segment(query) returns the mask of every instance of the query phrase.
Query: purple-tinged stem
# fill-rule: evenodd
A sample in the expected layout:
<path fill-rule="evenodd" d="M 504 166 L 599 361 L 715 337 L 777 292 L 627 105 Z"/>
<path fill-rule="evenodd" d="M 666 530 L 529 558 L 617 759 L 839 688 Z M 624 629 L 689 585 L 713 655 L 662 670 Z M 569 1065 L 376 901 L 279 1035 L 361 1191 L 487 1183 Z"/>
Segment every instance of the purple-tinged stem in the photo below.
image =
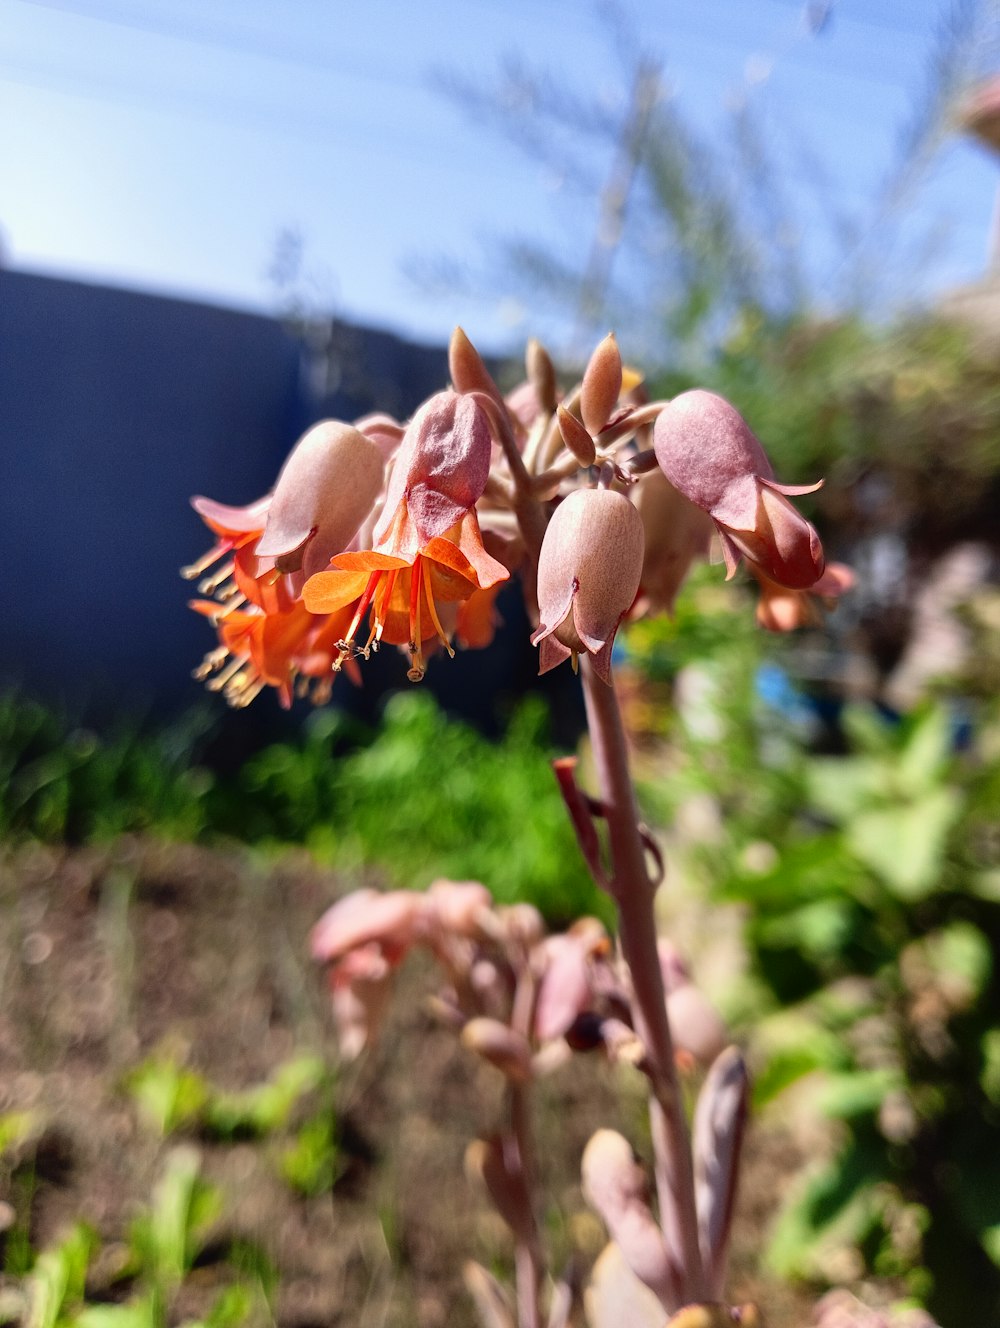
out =
<path fill-rule="evenodd" d="M 674 1052 L 658 955 L 654 910 L 655 889 L 649 879 L 621 717 L 614 688 L 602 682 L 586 658 L 581 669 L 593 756 L 608 828 L 612 866 L 611 890 L 618 909 L 620 948 L 630 972 L 636 1010 L 637 1032 L 645 1045 L 652 1068 L 650 1115 L 661 1222 L 668 1247 L 681 1260 L 685 1298 L 702 1300 L 706 1293 L 698 1235 L 690 1141 L 675 1069 Z"/>

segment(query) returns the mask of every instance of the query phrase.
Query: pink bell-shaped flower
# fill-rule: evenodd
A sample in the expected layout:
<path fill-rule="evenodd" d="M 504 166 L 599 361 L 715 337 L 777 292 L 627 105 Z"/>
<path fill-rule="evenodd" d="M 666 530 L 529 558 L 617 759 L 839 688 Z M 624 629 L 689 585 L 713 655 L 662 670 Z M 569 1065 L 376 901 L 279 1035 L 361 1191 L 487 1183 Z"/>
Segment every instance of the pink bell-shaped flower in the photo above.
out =
<path fill-rule="evenodd" d="M 321 422 L 306 432 L 286 459 L 267 510 L 264 532 L 255 548 L 258 559 L 272 559 L 279 572 L 302 572 L 305 577 L 327 566 L 332 556 L 345 550 L 366 518 L 371 512 L 383 484 L 383 460 L 379 448 L 371 439 L 348 424 L 332 420 Z"/>
<path fill-rule="evenodd" d="M 544 537 L 538 565 L 538 597 L 540 624 L 530 640 L 540 647 L 540 673 L 544 673 L 566 659 L 586 652 L 593 660 L 596 673 L 606 682 L 610 682 L 610 661 L 614 638 L 620 623 L 634 601 L 639 584 L 643 557 L 643 529 L 640 515 L 625 496 L 612 490 L 583 489 L 571 493 L 554 512 Z"/>
<path fill-rule="evenodd" d="M 734 573 L 742 556 L 758 567 L 774 582 L 791 589 L 809 589 L 824 572 L 824 554 L 816 531 L 789 501 L 789 497 L 813 492 L 820 485 L 792 486 L 777 483 L 763 448 L 739 412 L 723 398 L 706 390 L 695 390 L 679 395 L 658 415 L 652 436 L 657 460 L 668 480 L 681 494 L 709 514 L 718 530 L 729 577 Z"/>

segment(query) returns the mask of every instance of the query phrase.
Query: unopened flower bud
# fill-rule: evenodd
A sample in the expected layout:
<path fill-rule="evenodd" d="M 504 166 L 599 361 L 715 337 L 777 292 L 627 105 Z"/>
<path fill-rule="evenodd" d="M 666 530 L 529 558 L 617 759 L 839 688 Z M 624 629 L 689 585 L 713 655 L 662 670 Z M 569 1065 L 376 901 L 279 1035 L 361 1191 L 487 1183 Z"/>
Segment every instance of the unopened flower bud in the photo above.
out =
<path fill-rule="evenodd" d="M 463 1030 L 462 1037 L 463 1045 L 486 1059 L 508 1077 L 516 1082 L 526 1082 L 531 1076 L 531 1050 L 525 1038 L 497 1020 L 481 1017 L 469 1021 Z"/>
<path fill-rule="evenodd" d="M 601 341 L 592 354 L 583 376 L 580 398 L 581 412 L 584 425 L 591 435 L 596 435 L 607 423 L 618 400 L 622 387 L 622 364 L 621 357 L 613 332 Z"/>
<path fill-rule="evenodd" d="M 565 445 L 579 463 L 587 467 L 593 465 L 596 458 L 596 449 L 592 436 L 580 421 L 561 404 L 557 411 L 559 430 Z"/>
<path fill-rule="evenodd" d="M 665 1305 L 669 1303 L 673 1290 L 673 1274 L 672 1262 L 659 1227 L 650 1210 L 645 1173 L 634 1157 L 631 1147 L 623 1136 L 612 1130 L 603 1129 L 596 1132 L 585 1148 L 581 1165 L 583 1193 L 587 1201 L 603 1219 L 631 1271 L 655 1293 Z"/>
<path fill-rule="evenodd" d="M 533 1224 L 530 1203 L 526 1201 L 525 1187 L 523 1177 L 518 1170 L 510 1165 L 501 1139 L 495 1136 L 489 1139 L 475 1139 L 468 1145 L 465 1155 L 465 1172 L 470 1180 L 483 1186 L 506 1224 L 521 1238 L 529 1238 L 533 1230 Z"/>
<path fill-rule="evenodd" d="M 586 490 L 572 492 L 555 511 L 544 536 L 538 567 L 538 596 L 540 624 L 530 640 L 541 645 L 539 673 L 544 673 L 568 657 L 586 653 L 592 657 L 597 675 L 609 683 L 611 650 L 618 626 L 636 596 L 642 567 L 643 534 L 641 518 L 626 497 L 612 490 Z"/>
<path fill-rule="evenodd" d="M 549 417 L 555 411 L 558 392 L 555 370 L 551 359 L 545 347 L 538 340 L 530 339 L 526 351 L 526 372 L 528 381 L 532 385 L 540 409 Z"/>
<path fill-rule="evenodd" d="M 452 382 L 457 393 L 484 392 L 502 407 L 503 399 L 495 382 L 478 352 L 461 327 L 456 327 L 449 344 L 449 368 Z"/>

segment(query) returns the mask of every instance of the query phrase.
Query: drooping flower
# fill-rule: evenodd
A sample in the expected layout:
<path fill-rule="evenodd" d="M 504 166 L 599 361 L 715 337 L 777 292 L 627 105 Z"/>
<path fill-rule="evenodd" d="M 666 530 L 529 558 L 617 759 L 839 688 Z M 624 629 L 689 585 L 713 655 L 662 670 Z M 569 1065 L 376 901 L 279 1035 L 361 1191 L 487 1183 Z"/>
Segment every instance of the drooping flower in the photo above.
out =
<path fill-rule="evenodd" d="M 254 604 L 228 613 L 213 601 L 193 601 L 191 607 L 211 620 L 218 630 L 219 646 L 208 653 L 194 675 L 212 691 L 221 692 L 232 707 L 245 708 L 267 685 L 276 689 L 281 706 L 289 708 L 296 688 L 300 695 L 310 695 L 314 705 L 328 701 L 333 677 L 332 666 L 339 650 L 338 644 L 350 620 L 350 611 L 327 615 L 311 615 L 300 602 L 293 603 L 287 612 L 267 612 Z"/>
<path fill-rule="evenodd" d="M 449 391 L 436 394 L 414 415 L 396 455 L 382 513 L 373 533 L 373 549 L 339 554 L 332 559 L 332 569 L 314 574 L 307 582 L 302 595 L 311 612 L 332 612 L 354 604 L 354 615 L 343 640 L 342 659 L 353 650 L 364 655 L 382 641 L 407 646 L 411 657 L 410 679 L 417 680 L 424 675 L 424 643 L 436 639 L 450 652 L 450 635 L 441 620 L 438 604 L 456 604 L 508 578 L 509 572 L 485 550 L 475 511 L 489 474 L 491 438 L 486 414 L 472 398 Z M 352 644 L 365 614 L 371 610 L 371 627 L 365 646 L 359 650 Z"/>
<path fill-rule="evenodd" d="M 606 682 L 610 681 L 610 657 L 617 628 L 634 600 L 639 585 L 643 555 L 643 526 L 638 512 L 625 496 L 612 490 L 581 489 L 570 494 L 554 512 L 543 539 L 538 568 L 538 597 L 540 624 L 530 640 L 540 647 L 540 673 L 544 673 L 566 659 L 584 653 L 592 657 L 596 673 Z"/>
<path fill-rule="evenodd" d="M 306 432 L 290 453 L 280 473 L 266 514 L 265 531 L 253 550 L 259 560 L 270 560 L 280 573 L 301 573 L 303 578 L 328 565 L 331 556 L 346 549 L 374 505 L 383 484 L 383 460 L 378 446 L 362 432 L 341 421 L 323 421 Z"/>
<path fill-rule="evenodd" d="M 821 621 L 820 608 L 833 608 L 839 596 L 853 588 L 856 578 L 851 568 L 843 563 L 828 563 L 822 575 L 808 590 L 791 590 L 772 581 L 751 563 L 751 569 L 760 586 L 760 596 L 756 610 L 756 619 L 759 626 L 771 632 L 789 632 L 801 627 L 814 626 Z"/>
<path fill-rule="evenodd" d="M 653 439 L 657 460 L 666 477 L 680 493 L 710 515 L 718 531 L 729 576 L 733 575 L 742 557 L 759 567 L 772 581 L 791 589 L 808 589 L 824 572 L 824 556 L 817 532 L 787 499 L 814 491 L 820 485 L 793 486 L 778 484 L 763 448 L 740 414 L 721 396 L 698 389 L 679 395 L 656 418 Z"/>
<path fill-rule="evenodd" d="M 244 508 L 231 508 L 204 498 L 194 498 L 193 505 L 218 538 L 213 550 L 181 574 L 192 579 L 215 563 L 222 565 L 199 583 L 199 589 L 217 601 L 192 601 L 192 608 L 210 619 L 219 632 L 219 645 L 207 654 L 195 674 L 235 706 L 247 705 L 266 685 L 276 687 L 282 705 L 289 706 L 297 679 L 318 679 L 312 696 L 316 703 L 328 699 L 332 665 L 340 650 L 337 644 L 351 621 L 351 614 L 311 614 L 298 597 L 304 579 L 313 565 L 326 566 L 332 553 L 346 548 L 373 507 L 382 484 L 383 464 L 378 446 L 351 425 L 326 420 L 307 431 L 289 454 L 271 494 Z"/>

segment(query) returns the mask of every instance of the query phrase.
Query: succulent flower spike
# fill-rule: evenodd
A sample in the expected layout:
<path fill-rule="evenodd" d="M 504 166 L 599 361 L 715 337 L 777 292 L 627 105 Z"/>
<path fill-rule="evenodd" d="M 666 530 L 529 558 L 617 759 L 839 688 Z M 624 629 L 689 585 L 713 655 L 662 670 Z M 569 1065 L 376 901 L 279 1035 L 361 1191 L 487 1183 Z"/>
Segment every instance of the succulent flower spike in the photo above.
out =
<path fill-rule="evenodd" d="M 611 650 L 618 626 L 633 602 L 639 585 L 643 554 L 643 530 L 640 515 L 625 496 L 613 490 L 584 490 L 573 491 L 554 512 L 542 544 L 538 569 L 538 596 L 540 624 L 530 640 L 541 647 L 539 673 L 544 673 L 572 655 L 574 666 L 580 652 L 591 655 L 597 675 L 609 683 Z"/>
<path fill-rule="evenodd" d="M 449 391 L 434 395 L 411 421 L 395 459 L 381 516 L 374 530 L 374 549 L 335 555 L 332 569 L 312 575 L 302 591 L 305 604 L 313 613 L 332 612 L 354 604 L 354 616 L 342 642 L 340 662 L 354 650 L 363 655 L 383 641 L 407 646 L 411 656 L 410 680 L 419 681 L 425 670 L 423 643 L 437 638 L 451 654 L 450 638 L 441 620 L 437 602 L 455 604 L 508 578 L 508 569 L 485 551 L 474 508 L 488 477 L 492 441 L 485 414 L 474 400 Z M 373 619 L 367 642 L 359 651 L 354 645 L 355 634 L 369 608 Z"/>
<path fill-rule="evenodd" d="M 383 483 L 383 460 L 378 446 L 354 427 L 338 421 L 323 421 L 307 431 L 290 453 L 279 475 L 268 510 L 263 534 L 254 551 L 258 559 L 270 559 L 280 573 L 302 573 L 305 578 L 328 565 L 332 556 L 345 550 L 374 505 Z"/>
<path fill-rule="evenodd" d="M 790 590 L 772 581 L 751 564 L 751 569 L 761 588 L 760 598 L 757 605 L 756 618 L 758 625 L 771 632 L 788 632 L 801 627 L 814 626 L 821 621 L 820 608 L 832 609 L 840 596 L 853 588 L 856 578 L 852 569 L 843 563 L 828 563 L 822 575 L 808 590 Z"/>
<path fill-rule="evenodd" d="M 791 486 L 778 484 L 762 447 L 740 414 L 724 398 L 701 389 L 679 395 L 657 416 L 653 437 L 655 455 L 664 474 L 679 492 L 710 515 L 718 530 L 729 577 L 733 576 L 742 556 L 761 569 L 772 581 L 791 589 L 809 589 L 824 572 L 824 556 L 817 532 L 788 501 L 789 497 L 813 492 L 821 485 Z"/>

